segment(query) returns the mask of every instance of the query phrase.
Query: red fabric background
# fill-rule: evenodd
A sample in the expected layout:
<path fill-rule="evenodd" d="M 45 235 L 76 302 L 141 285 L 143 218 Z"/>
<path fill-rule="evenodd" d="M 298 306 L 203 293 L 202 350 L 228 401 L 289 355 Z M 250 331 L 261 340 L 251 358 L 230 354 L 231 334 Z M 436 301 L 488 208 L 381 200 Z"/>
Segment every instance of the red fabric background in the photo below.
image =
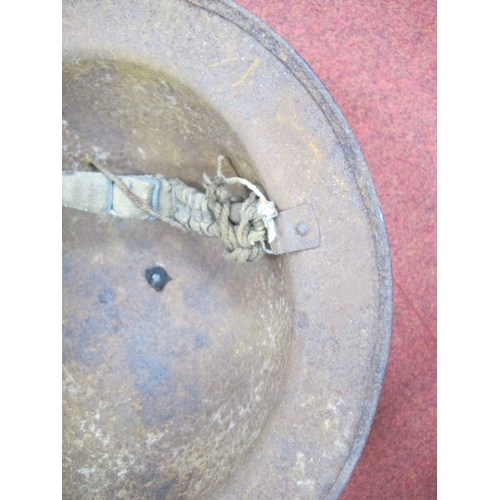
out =
<path fill-rule="evenodd" d="M 392 342 L 384 384 L 370 435 L 359 462 L 340 500 L 381 499 L 436 499 L 436 160 L 436 0 L 290 0 L 286 1 L 238 0 L 240 4 L 259 17 L 290 43 L 312 68 L 329 90 L 353 129 L 372 173 L 385 216 L 392 255 L 394 286 L 394 310 Z"/>

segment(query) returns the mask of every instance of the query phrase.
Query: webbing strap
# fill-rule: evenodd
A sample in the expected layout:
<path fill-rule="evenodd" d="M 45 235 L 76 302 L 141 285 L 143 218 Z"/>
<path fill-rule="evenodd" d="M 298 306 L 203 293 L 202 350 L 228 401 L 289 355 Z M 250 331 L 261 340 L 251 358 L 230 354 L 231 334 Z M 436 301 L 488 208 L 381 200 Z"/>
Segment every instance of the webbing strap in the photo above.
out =
<path fill-rule="evenodd" d="M 161 175 L 117 176 L 108 171 L 106 167 L 92 163 L 101 172 L 75 171 L 63 171 L 62 182 L 63 206 L 100 214 L 109 214 L 120 217 L 147 220 L 159 219 L 184 230 L 189 230 L 201 235 L 222 238 L 226 245 L 225 258 L 239 262 L 253 261 L 261 258 L 264 252 L 273 253 L 265 246 L 274 239 L 274 218 L 277 214 L 274 203 L 267 201 L 260 191 L 246 180 L 237 178 L 225 178 L 221 173 L 221 157 L 219 157 L 218 176 L 211 180 L 205 176 L 206 193 L 200 192 L 177 179 L 166 179 Z M 234 195 L 228 185 L 237 182 L 245 185 L 253 191 L 247 199 Z"/>
<path fill-rule="evenodd" d="M 62 186 L 63 206 L 101 214 L 111 214 L 119 217 L 155 220 L 155 216 L 150 215 L 138 207 L 116 186 L 114 182 L 103 174 L 97 172 L 63 171 Z M 154 212 L 159 212 L 160 208 L 166 217 L 170 217 L 172 213 L 164 213 L 171 210 L 171 183 L 165 179 L 156 178 L 152 176 L 119 176 L 128 188 L 145 203 L 149 205 Z M 160 193 L 163 197 L 160 204 Z"/>

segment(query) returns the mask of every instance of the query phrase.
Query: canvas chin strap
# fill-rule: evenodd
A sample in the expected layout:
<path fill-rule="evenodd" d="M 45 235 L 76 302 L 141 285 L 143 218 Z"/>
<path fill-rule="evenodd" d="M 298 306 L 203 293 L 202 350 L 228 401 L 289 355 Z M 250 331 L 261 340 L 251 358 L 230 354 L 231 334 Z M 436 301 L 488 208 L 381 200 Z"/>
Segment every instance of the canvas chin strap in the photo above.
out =
<path fill-rule="evenodd" d="M 201 235 L 221 238 L 226 246 L 224 257 L 237 262 L 246 262 L 258 260 L 266 253 L 274 253 L 268 246 L 276 237 L 274 218 L 278 215 L 274 202 L 268 201 L 258 188 L 245 179 L 236 177 L 227 178 L 222 175 L 223 156 L 219 156 L 217 176 L 211 180 L 204 174 L 205 194 L 188 186 L 178 179 L 167 179 L 160 175 L 115 175 L 103 165 L 90 159 L 85 162 L 99 171 L 62 171 L 63 206 L 99 214 L 109 214 L 119 217 L 146 220 L 160 220 L 185 231 L 189 230 Z M 245 199 L 232 193 L 229 186 L 236 183 L 245 185 L 250 191 L 250 195 Z"/>

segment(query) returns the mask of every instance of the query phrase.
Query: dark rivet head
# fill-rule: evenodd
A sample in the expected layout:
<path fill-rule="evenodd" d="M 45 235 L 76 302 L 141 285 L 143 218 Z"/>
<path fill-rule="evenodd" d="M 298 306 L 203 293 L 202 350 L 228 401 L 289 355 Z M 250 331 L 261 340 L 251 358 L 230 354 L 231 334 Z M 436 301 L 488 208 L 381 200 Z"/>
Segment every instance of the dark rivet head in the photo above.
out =
<path fill-rule="evenodd" d="M 304 222 L 301 221 L 297 223 L 295 227 L 295 231 L 298 235 L 303 236 L 304 236 L 309 232 L 309 228 L 308 227 Z"/>
<path fill-rule="evenodd" d="M 161 291 L 169 281 L 173 280 L 166 272 L 162 267 L 156 266 L 145 271 L 145 276 L 148 283 L 157 291 Z"/>

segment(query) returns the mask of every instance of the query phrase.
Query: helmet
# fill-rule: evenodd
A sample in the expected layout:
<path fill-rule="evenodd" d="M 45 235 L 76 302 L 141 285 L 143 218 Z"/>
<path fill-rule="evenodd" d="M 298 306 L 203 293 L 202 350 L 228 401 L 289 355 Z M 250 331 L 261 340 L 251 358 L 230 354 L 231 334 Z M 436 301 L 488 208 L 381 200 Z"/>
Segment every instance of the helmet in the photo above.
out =
<path fill-rule="evenodd" d="M 220 154 L 230 159 L 223 174 L 246 179 L 263 191 L 288 218 L 290 227 L 282 235 L 280 255 L 266 255 L 258 261 L 240 264 L 222 258 L 223 242 L 180 231 L 158 221 L 122 219 L 67 209 L 63 211 L 63 494 L 66 499 L 187 499 L 337 498 L 352 472 L 368 434 L 381 387 L 389 346 L 392 309 L 392 287 L 389 251 L 383 217 L 371 177 L 353 133 L 326 89 L 290 46 L 254 16 L 228 0 L 103 1 L 63 1 L 63 170 L 79 170 L 84 153 L 99 159 L 118 175 L 159 174 L 201 189 L 203 174 L 214 176 Z M 150 286 L 157 267 L 168 276 L 162 287 Z M 316 233 L 317 244 L 305 245 L 309 231 Z"/>

